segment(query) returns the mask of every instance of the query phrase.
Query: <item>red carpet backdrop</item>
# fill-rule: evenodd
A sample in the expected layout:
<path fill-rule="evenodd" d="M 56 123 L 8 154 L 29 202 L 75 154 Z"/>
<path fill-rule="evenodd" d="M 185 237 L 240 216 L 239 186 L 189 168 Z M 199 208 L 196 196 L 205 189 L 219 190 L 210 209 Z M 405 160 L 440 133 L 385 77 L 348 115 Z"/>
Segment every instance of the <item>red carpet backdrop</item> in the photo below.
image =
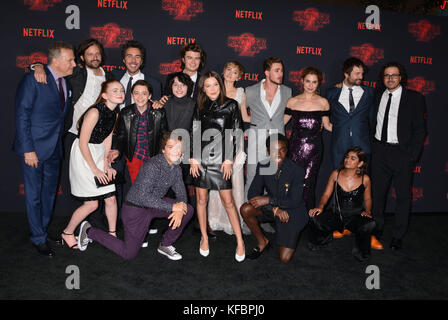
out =
<path fill-rule="evenodd" d="M 147 60 L 144 70 L 164 83 L 166 74 L 180 70 L 179 50 L 183 45 L 193 42 L 201 44 L 207 53 L 206 71 L 212 69 L 221 72 L 225 61 L 238 60 L 245 66 L 245 73 L 238 86 L 245 87 L 263 79 L 262 61 L 269 56 L 277 56 L 283 59 L 285 67 L 284 83 L 293 88 L 294 95 L 300 93 L 299 82 L 301 70 L 308 65 L 318 66 L 324 73 L 322 93 L 342 79 L 341 64 L 349 56 L 360 57 L 370 69 L 365 78 L 364 85 L 378 87 L 377 77 L 383 63 L 396 60 L 406 67 L 409 78 L 408 87 L 422 93 L 426 97 L 428 134 L 421 159 L 414 168 L 413 197 L 413 212 L 448 212 L 448 174 L 447 121 L 448 117 L 447 80 L 448 70 L 446 60 L 447 50 L 448 19 L 441 17 L 400 14 L 380 10 L 379 20 L 369 29 L 369 14 L 362 8 L 325 5 L 288 0 L 273 1 L 269 0 L 248 1 L 234 0 L 154 0 L 148 1 L 70 0 L 17 0 L 2 3 L 2 75 L 1 79 L 4 122 L 1 127 L 1 202 L 0 211 L 25 212 L 23 183 L 18 158 L 11 150 L 14 133 L 14 96 L 17 85 L 30 64 L 37 61 L 47 63 L 46 49 L 52 41 L 63 40 L 77 46 L 82 40 L 92 37 L 100 40 L 106 50 L 105 69 L 123 68 L 120 57 L 120 46 L 132 38 L 143 43 L 147 49 Z M 72 209 L 66 206 L 70 191 L 59 189 L 56 207 L 56 213 L 70 215 Z M 326 151 L 319 178 L 318 198 L 329 175 L 329 155 Z M 328 151 L 330 134 L 324 133 L 324 143 Z M 389 211 L 393 210 L 395 202 L 389 201 Z M 395 194 L 392 186 L 390 196 L 393 201 Z"/>

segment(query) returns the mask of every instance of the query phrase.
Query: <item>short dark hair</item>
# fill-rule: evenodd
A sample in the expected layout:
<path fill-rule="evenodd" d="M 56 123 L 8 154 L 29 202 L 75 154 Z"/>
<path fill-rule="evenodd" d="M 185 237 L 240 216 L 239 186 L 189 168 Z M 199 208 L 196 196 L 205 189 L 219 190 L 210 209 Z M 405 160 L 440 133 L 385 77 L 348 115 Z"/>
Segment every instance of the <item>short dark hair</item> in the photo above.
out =
<path fill-rule="evenodd" d="M 140 68 L 141 69 L 143 69 L 145 65 L 146 59 L 146 48 L 139 42 L 135 40 L 128 40 L 121 48 L 121 56 L 123 61 L 125 59 L 126 51 L 127 49 L 132 48 L 136 48 L 140 50 L 142 57 L 142 64 Z"/>
<path fill-rule="evenodd" d="M 271 142 L 284 142 L 287 148 L 288 148 L 288 140 L 285 135 L 284 135 L 280 133 L 276 134 L 270 134 L 266 140 L 266 147 L 269 153 Z"/>
<path fill-rule="evenodd" d="M 55 41 L 57 42 L 53 42 L 48 49 L 47 56 L 47 60 L 49 65 L 51 65 L 53 59 L 59 57 L 59 56 L 61 53 L 61 49 L 64 49 L 73 50 L 73 46 L 72 45 L 62 41 Z"/>
<path fill-rule="evenodd" d="M 360 168 L 360 172 L 356 174 L 360 176 L 361 176 L 365 174 L 367 170 L 367 156 L 365 152 L 363 149 L 357 146 L 356 146 L 349 148 L 345 153 L 339 166 L 338 171 L 340 171 L 345 168 L 344 159 L 349 156 L 347 155 L 351 152 L 352 152 L 356 153 L 358 158 L 361 163 L 362 160 L 363 164 Z"/>
<path fill-rule="evenodd" d="M 264 72 L 271 69 L 271 68 L 274 63 L 280 63 L 283 67 L 283 63 L 281 59 L 277 57 L 270 57 L 265 60 L 264 59 L 263 66 L 263 72 Z"/>
<path fill-rule="evenodd" d="M 368 69 L 366 65 L 365 65 L 363 61 L 355 57 L 351 57 L 344 61 L 342 68 L 342 73 L 344 78 L 345 76 L 345 74 L 350 74 L 355 66 L 363 69 L 365 75 L 366 72 L 367 74 Z"/>
<path fill-rule="evenodd" d="M 195 43 L 191 43 L 186 45 L 181 49 L 180 53 L 181 63 L 181 69 L 183 70 L 185 67 L 185 65 L 182 59 L 185 58 L 185 55 L 187 51 L 191 51 L 200 53 L 201 62 L 199 68 L 199 70 L 203 68 L 204 68 L 206 61 L 206 54 L 202 47 L 199 44 Z"/>
<path fill-rule="evenodd" d="M 135 87 L 140 85 L 141 86 L 146 86 L 148 90 L 150 95 L 152 95 L 153 91 L 153 89 L 150 83 L 149 83 L 145 80 L 137 80 L 133 85 L 131 91 L 132 94 L 133 92 Z"/>
<path fill-rule="evenodd" d="M 98 46 L 100 50 L 101 54 L 102 64 L 106 63 L 105 62 L 105 53 L 103 45 L 97 40 L 97 39 L 92 38 L 82 41 L 78 47 L 77 51 L 77 55 L 79 59 L 79 62 L 83 65 L 85 65 L 85 61 L 82 60 L 80 56 L 84 56 L 86 50 L 90 47 L 94 45 Z"/>
<path fill-rule="evenodd" d="M 163 133 L 160 140 L 160 150 L 162 150 L 165 148 L 167 141 L 171 139 L 176 140 L 182 141 L 182 136 L 180 135 L 176 135 L 171 131 L 167 131 Z"/>
<path fill-rule="evenodd" d="M 187 96 L 191 96 L 193 90 L 194 84 L 190 77 L 186 74 L 182 72 L 179 72 L 170 78 L 168 82 L 168 87 L 167 89 L 170 94 L 173 95 L 172 88 L 173 85 L 176 77 L 178 78 L 179 82 L 180 82 L 187 86 Z"/>
<path fill-rule="evenodd" d="M 384 86 L 384 75 L 385 69 L 389 68 L 390 67 L 394 67 L 398 68 L 401 78 L 400 84 L 404 87 L 406 86 L 408 78 L 407 73 L 404 66 L 403 65 L 399 63 L 394 61 L 395 62 L 389 62 L 384 65 L 383 66 L 379 74 L 379 82 L 380 86 Z"/>

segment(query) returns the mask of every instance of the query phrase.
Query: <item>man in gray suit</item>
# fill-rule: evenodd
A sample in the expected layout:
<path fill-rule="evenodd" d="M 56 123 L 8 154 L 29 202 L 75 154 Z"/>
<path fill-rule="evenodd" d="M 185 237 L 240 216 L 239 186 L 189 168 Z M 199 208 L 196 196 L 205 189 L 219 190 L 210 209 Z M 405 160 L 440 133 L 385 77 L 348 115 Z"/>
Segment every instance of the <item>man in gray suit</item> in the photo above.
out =
<path fill-rule="evenodd" d="M 284 113 L 287 101 L 292 95 L 292 89 L 282 84 L 283 78 L 283 64 L 281 59 L 276 57 L 270 57 L 263 62 L 263 70 L 266 78 L 252 86 L 246 88 L 247 105 L 250 110 L 250 130 L 247 131 L 248 135 L 248 154 L 247 179 L 245 189 L 245 201 L 247 201 L 247 193 L 250 186 L 255 175 L 257 163 L 270 160 L 264 143 L 269 135 L 277 133 L 284 134 Z"/>

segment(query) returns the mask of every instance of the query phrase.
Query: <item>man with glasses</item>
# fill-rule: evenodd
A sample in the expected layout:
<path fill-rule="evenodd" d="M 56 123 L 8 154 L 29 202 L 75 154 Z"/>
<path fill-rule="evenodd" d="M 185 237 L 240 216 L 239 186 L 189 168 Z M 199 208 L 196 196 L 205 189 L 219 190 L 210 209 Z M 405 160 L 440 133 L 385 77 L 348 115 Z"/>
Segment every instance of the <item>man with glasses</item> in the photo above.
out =
<path fill-rule="evenodd" d="M 373 119 L 372 174 L 373 214 L 377 227 L 374 233 L 377 239 L 382 236 L 384 225 L 384 212 L 387 196 L 387 192 L 392 181 L 396 191 L 395 224 L 393 230 L 393 236 L 390 246 L 394 251 L 402 248 L 402 239 L 407 229 L 411 200 L 412 169 L 421 152 L 426 132 L 425 125 L 425 118 L 426 106 L 424 97 L 420 93 L 405 88 L 407 77 L 404 67 L 395 61 L 384 65 L 380 74 L 379 82 L 383 84 L 384 88 L 378 92 L 375 104 L 375 115 Z"/>

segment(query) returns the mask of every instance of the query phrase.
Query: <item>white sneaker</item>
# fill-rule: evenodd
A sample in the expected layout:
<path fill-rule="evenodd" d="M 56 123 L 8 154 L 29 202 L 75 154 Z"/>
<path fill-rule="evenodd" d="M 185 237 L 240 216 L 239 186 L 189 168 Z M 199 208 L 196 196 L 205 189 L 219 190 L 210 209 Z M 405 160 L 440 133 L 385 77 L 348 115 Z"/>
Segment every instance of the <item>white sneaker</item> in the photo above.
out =
<path fill-rule="evenodd" d="M 163 246 L 160 244 L 157 251 L 162 254 L 168 257 L 169 259 L 174 260 L 181 260 L 182 258 L 182 256 L 178 253 L 176 251 L 175 247 L 171 246 Z"/>
<path fill-rule="evenodd" d="M 80 227 L 80 229 L 78 237 L 78 247 L 80 251 L 84 251 L 86 250 L 89 243 L 93 242 L 93 240 L 88 237 L 87 232 L 87 228 L 88 230 L 91 226 L 89 222 L 87 221 L 83 221 Z"/>

